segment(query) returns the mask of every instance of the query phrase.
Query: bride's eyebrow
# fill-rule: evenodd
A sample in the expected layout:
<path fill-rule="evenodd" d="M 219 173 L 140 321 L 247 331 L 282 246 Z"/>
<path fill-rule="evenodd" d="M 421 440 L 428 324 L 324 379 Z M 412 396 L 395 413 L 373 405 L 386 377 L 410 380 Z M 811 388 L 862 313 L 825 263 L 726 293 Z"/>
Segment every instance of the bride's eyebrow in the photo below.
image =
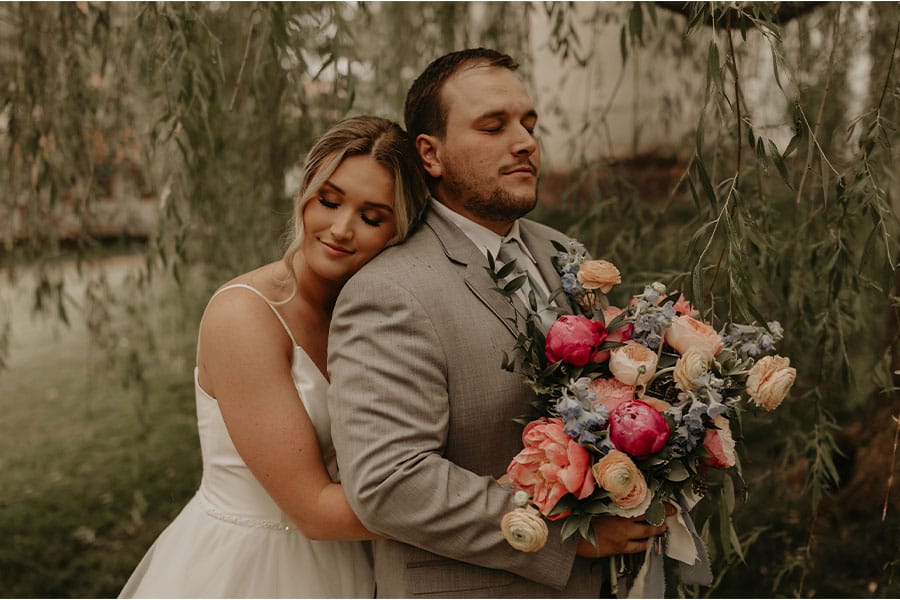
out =
<path fill-rule="evenodd" d="M 387 211 L 393 213 L 394 209 L 391 205 L 370 201 L 365 202 L 365 206 L 369 208 L 375 208 Z"/>
<path fill-rule="evenodd" d="M 344 190 L 339 187 L 329 180 L 326 180 L 322 185 L 322 187 L 327 187 L 331 188 L 336 191 L 342 195 L 346 195 L 345 194 Z"/>
<path fill-rule="evenodd" d="M 372 208 L 384 210 L 393 213 L 394 209 L 392 205 L 373 201 L 364 201 L 364 208 Z M 325 187 L 331 188 L 343 196 L 347 196 L 344 190 L 329 180 L 326 180 L 322 185 L 323 189 Z"/>

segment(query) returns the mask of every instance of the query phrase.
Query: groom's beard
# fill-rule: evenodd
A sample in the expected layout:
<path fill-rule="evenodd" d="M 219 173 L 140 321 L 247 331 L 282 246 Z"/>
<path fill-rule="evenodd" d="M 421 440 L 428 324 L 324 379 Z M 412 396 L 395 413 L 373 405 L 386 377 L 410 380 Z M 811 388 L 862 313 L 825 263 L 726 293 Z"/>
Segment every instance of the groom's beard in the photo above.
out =
<path fill-rule="evenodd" d="M 442 177 L 443 183 L 446 187 L 451 197 L 464 199 L 462 206 L 474 216 L 488 221 L 506 224 L 511 223 L 533 210 L 537 203 L 537 184 L 533 191 L 524 193 L 515 193 L 507 191 L 500 186 L 486 181 L 479 181 L 470 176 L 460 176 L 451 168 L 445 164 L 445 172 Z"/>

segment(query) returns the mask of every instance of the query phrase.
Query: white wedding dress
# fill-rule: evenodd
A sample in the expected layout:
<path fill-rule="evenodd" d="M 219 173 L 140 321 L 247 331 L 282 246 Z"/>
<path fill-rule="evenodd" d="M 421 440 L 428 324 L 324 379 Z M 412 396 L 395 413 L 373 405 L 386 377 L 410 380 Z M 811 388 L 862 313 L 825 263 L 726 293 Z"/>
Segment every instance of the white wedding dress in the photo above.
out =
<path fill-rule="evenodd" d="M 150 548 L 120 593 L 121 598 L 152 597 L 206 598 L 295 597 L 374 597 L 374 580 L 367 545 L 361 541 L 310 541 L 298 531 L 254 477 L 236 450 L 228 433 L 216 400 L 199 386 L 196 367 L 194 373 L 197 416 L 203 464 L 202 482 L 196 494 Z M 330 434 L 330 420 L 326 404 L 327 380 L 302 348 L 296 344 L 290 330 L 276 308 L 270 305 L 294 343 L 292 374 L 296 389 L 314 425 L 327 469 L 333 480 L 338 481 L 336 457 Z M 242 283 L 220 289 L 241 287 L 254 292 L 268 302 L 260 292 Z"/>

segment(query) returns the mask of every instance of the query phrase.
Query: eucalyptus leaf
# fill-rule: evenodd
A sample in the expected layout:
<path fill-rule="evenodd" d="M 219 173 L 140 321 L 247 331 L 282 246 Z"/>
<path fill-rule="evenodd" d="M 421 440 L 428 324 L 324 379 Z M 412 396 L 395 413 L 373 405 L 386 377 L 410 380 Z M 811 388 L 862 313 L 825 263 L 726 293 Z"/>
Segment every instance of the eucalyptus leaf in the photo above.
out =
<path fill-rule="evenodd" d="M 527 281 L 527 275 L 522 275 L 513 279 L 504 286 L 501 291 L 505 296 L 510 296 L 522 287 Z"/>
<path fill-rule="evenodd" d="M 687 469 L 682 462 L 677 460 L 669 463 L 666 473 L 666 479 L 675 482 L 685 481 L 690 475 Z"/>
<path fill-rule="evenodd" d="M 663 502 L 658 497 L 654 497 L 649 506 L 644 516 L 648 523 L 654 526 L 660 526 L 665 522 L 666 514 L 665 508 Z"/>

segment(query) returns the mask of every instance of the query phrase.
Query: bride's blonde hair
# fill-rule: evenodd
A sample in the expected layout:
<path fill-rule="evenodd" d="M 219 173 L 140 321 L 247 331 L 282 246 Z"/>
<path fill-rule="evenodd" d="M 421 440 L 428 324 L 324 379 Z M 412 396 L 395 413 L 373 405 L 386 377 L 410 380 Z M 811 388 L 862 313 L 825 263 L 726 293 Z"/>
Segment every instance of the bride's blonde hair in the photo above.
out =
<path fill-rule="evenodd" d="M 423 212 L 428 195 L 423 176 L 412 146 L 405 131 L 396 122 L 376 116 L 357 116 L 340 121 L 319 138 L 307 155 L 302 183 L 295 199 L 287 246 L 282 259 L 289 273 L 293 273 L 293 260 L 301 248 L 303 233 L 303 211 L 308 201 L 316 196 L 322 186 L 346 158 L 359 155 L 370 156 L 391 174 L 394 184 L 394 218 L 396 222 L 396 234 L 387 244 L 396 244 L 404 239 Z M 296 295 L 297 283 L 294 279 L 291 296 L 278 304 L 289 301 Z"/>

